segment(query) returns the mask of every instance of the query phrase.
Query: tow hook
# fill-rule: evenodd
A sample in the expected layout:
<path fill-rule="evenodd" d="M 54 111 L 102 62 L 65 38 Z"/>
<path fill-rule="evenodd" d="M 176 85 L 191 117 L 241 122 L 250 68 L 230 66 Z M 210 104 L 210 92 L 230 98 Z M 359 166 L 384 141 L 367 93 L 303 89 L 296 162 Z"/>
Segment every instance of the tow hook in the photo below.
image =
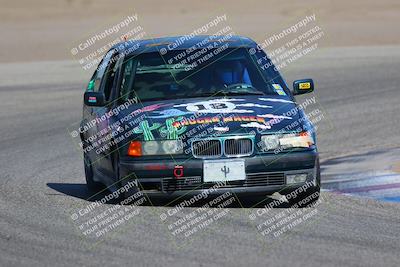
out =
<path fill-rule="evenodd" d="M 174 178 L 178 179 L 182 177 L 184 173 L 183 172 L 183 166 L 179 165 L 176 165 L 173 170 L 173 172 Z"/>

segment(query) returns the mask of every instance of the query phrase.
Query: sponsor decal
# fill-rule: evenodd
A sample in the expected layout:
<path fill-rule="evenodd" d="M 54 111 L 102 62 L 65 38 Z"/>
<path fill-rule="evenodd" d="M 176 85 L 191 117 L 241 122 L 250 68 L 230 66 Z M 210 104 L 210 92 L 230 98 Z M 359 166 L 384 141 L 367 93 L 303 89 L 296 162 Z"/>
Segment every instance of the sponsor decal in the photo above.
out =
<path fill-rule="evenodd" d="M 264 101 L 274 102 L 289 103 L 295 103 L 292 101 L 283 99 L 271 98 L 258 98 L 259 100 Z"/>
<path fill-rule="evenodd" d="M 276 91 L 279 95 L 283 96 L 286 96 L 286 93 L 282 90 L 278 90 Z"/>
<path fill-rule="evenodd" d="M 277 92 L 279 95 L 286 96 L 286 94 L 280 84 L 272 84 L 273 87 L 276 93 Z"/>
<path fill-rule="evenodd" d="M 234 122 L 254 122 L 265 123 L 265 119 L 261 117 L 254 116 L 240 115 L 233 115 L 231 116 L 225 117 L 219 118 L 221 117 L 203 117 L 194 119 L 184 118 L 183 119 L 179 121 L 175 121 L 172 125 L 175 127 L 179 127 L 191 125 L 204 124 L 217 123 L 221 122 L 225 123 Z"/>
<path fill-rule="evenodd" d="M 141 108 L 136 111 L 136 112 L 140 113 L 143 112 L 150 112 L 158 109 L 163 107 L 170 106 L 170 104 L 155 104 L 147 106 Z"/>
<path fill-rule="evenodd" d="M 244 101 L 244 99 L 214 99 L 212 100 L 202 101 L 193 103 L 174 105 L 174 107 L 185 107 L 189 111 L 195 113 L 213 113 L 217 114 L 226 113 L 252 113 L 255 111 L 253 110 L 241 109 L 237 109 L 237 107 L 249 107 L 268 108 L 272 108 L 272 106 L 258 104 L 250 103 L 237 104 L 232 102 L 240 101 Z"/>
<path fill-rule="evenodd" d="M 133 132 L 137 134 L 143 134 L 143 140 L 146 141 L 151 141 L 155 140 L 153 133 L 154 130 L 158 129 L 161 125 L 160 123 L 155 123 L 150 126 L 147 120 L 145 120 L 140 122 L 139 126 L 133 129 Z"/>
<path fill-rule="evenodd" d="M 286 96 L 286 93 L 282 90 L 277 90 L 275 91 L 279 94 L 277 95 Z"/>
<path fill-rule="evenodd" d="M 280 84 L 272 84 L 272 85 L 275 90 L 283 90 L 283 89 Z"/>
<path fill-rule="evenodd" d="M 181 117 L 177 119 L 172 118 L 165 121 L 165 125 L 164 126 L 160 123 L 153 123 L 151 126 L 147 120 L 145 120 L 140 122 L 139 126 L 133 129 L 133 132 L 137 134 L 143 134 L 143 140 L 146 141 L 151 141 L 155 140 L 154 135 L 154 131 L 158 130 L 161 136 L 167 139 L 168 140 L 175 140 L 179 138 L 179 135 L 183 134 L 186 130 L 186 126 L 185 125 L 181 125 L 177 127 L 174 127 L 173 124 L 177 122 L 178 123 L 184 118 L 182 117 Z"/>
<path fill-rule="evenodd" d="M 258 115 L 256 116 L 264 118 L 277 119 L 292 119 L 292 117 L 281 115 L 267 114 L 263 114 L 265 115 Z"/>
<path fill-rule="evenodd" d="M 244 104 L 240 104 L 236 106 L 245 107 L 251 107 L 266 108 L 273 108 L 273 106 L 265 105 L 251 103 L 248 103 Z"/>
<path fill-rule="evenodd" d="M 229 131 L 229 127 L 222 127 L 214 126 L 214 131 L 221 132 L 228 132 Z"/>
<path fill-rule="evenodd" d="M 181 125 L 181 127 L 175 127 L 172 125 L 176 122 L 179 122 L 183 120 L 183 117 L 180 117 L 175 120 L 174 118 L 167 119 L 165 122 L 165 126 L 161 127 L 160 130 L 160 134 L 163 138 L 164 137 L 169 140 L 175 140 L 179 138 L 179 135 L 183 134 L 186 130 L 187 127 L 185 125 Z"/>
<path fill-rule="evenodd" d="M 92 96 L 93 97 L 89 97 L 88 100 L 89 103 L 96 103 L 97 101 L 96 97 Z"/>
<path fill-rule="evenodd" d="M 155 112 L 156 113 L 159 115 L 153 115 L 147 116 L 150 118 L 164 118 L 175 117 L 182 116 L 188 114 L 192 114 L 192 112 L 188 112 L 182 111 L 178 109 L 172 108 L 173 109 L 169 109 Z"/>
<path fill-rule="evenodd" d="M 248 123 L 239 125 L 242 127 L 257 128 L 264 130 L 269 129 L 271 129 L 271 126 L 267 124 L 263 124 L 256 122 L 252 122 Z"/>

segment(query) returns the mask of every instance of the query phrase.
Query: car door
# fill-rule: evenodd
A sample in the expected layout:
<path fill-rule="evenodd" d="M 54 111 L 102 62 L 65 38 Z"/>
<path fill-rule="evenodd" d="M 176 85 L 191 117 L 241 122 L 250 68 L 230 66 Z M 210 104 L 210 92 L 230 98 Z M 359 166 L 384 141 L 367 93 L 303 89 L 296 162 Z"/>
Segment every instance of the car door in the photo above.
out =
<path fill-rule="evenodd" d="M 96 125 L 98 134 L 100 138 L 106 141 L 101 142 L 96 152 L 97 155 L 96 168 L 109 182 L 113 182 L 114 171 L 113 164 L 113 159 L 115 147 L 111 142 L 112 140 L 110 127 L 111 129 L 112 118 L 107 114 L 111 114 L 111 109 L 115 107 L 114 103 L 114 99 L 118 75 L 118 71 L 120 68 L 120 63 L 123 59 L 116 50 L 112 55 L 101 81 L 100 86 L 100 92 L 103 92 L 105 97 L 106 105 L 93 108 L 93 115 L 98 122 Z"/>
<path fill-rule="evenodd" d="M 82 143 L 84 144 L 84 148 L 91 147 L 96 140 L 92 137 L 97 135 L 97 128 L 95 124 L 96 115 L 95 111 L 97 107 L 86 105 L 84 101 L 83 106 L 83 118 L 81 122 L 81 129 L 85 129 L 81 134 Z M 101 87 L 101 81 L 102 81 L 106 71 L 106 68 L 110 61 L 112 56 L 116 51 L 109 51 L 103 58 L 91 78 L 86 89 L 87 92 L 99 92 Z M 92 163 L 97 161 L 96 149 L 88 149 L 86 153 L 88 154 L 90 158 Z"/>

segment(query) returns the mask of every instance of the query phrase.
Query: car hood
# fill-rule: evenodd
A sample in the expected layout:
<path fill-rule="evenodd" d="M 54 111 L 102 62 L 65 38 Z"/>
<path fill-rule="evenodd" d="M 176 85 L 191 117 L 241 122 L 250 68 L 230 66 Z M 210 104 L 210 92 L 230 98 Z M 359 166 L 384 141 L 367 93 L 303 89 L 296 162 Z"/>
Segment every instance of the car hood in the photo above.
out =
<path fill-rule="evenodd" d="M 137 103 L 130 105 L 125 109 L 120 110 L 117 116 L 118 120 L 122 121 L 125 125 L 129 124 L 135 134 L 142 136 L 140 139 L 147 140 L 151 140 L 187 138 L 192 138 L 216 135 L 228 135 L 270 133 L 286 129 L 290 130 L 290 126 L 297 121 L 301 115 L 298 112 L 296 103 L 287 97 L 281 96 L 239 96 L 233 97 L 191 98 Z"/>

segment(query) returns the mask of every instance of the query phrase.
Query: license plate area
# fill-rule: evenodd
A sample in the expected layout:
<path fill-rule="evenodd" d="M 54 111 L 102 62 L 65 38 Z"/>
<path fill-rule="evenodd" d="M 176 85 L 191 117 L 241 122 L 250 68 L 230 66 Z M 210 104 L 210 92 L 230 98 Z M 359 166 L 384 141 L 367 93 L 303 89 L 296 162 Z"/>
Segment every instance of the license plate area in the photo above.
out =
<path fill-rule="evenodd" d="M 229 159 L 227 160 L 207 160 L 203 161 L 203 183 L 211 182 L 232 181 L 240 181 L 246 179 L 245 166 L 245 159 Z"/>

